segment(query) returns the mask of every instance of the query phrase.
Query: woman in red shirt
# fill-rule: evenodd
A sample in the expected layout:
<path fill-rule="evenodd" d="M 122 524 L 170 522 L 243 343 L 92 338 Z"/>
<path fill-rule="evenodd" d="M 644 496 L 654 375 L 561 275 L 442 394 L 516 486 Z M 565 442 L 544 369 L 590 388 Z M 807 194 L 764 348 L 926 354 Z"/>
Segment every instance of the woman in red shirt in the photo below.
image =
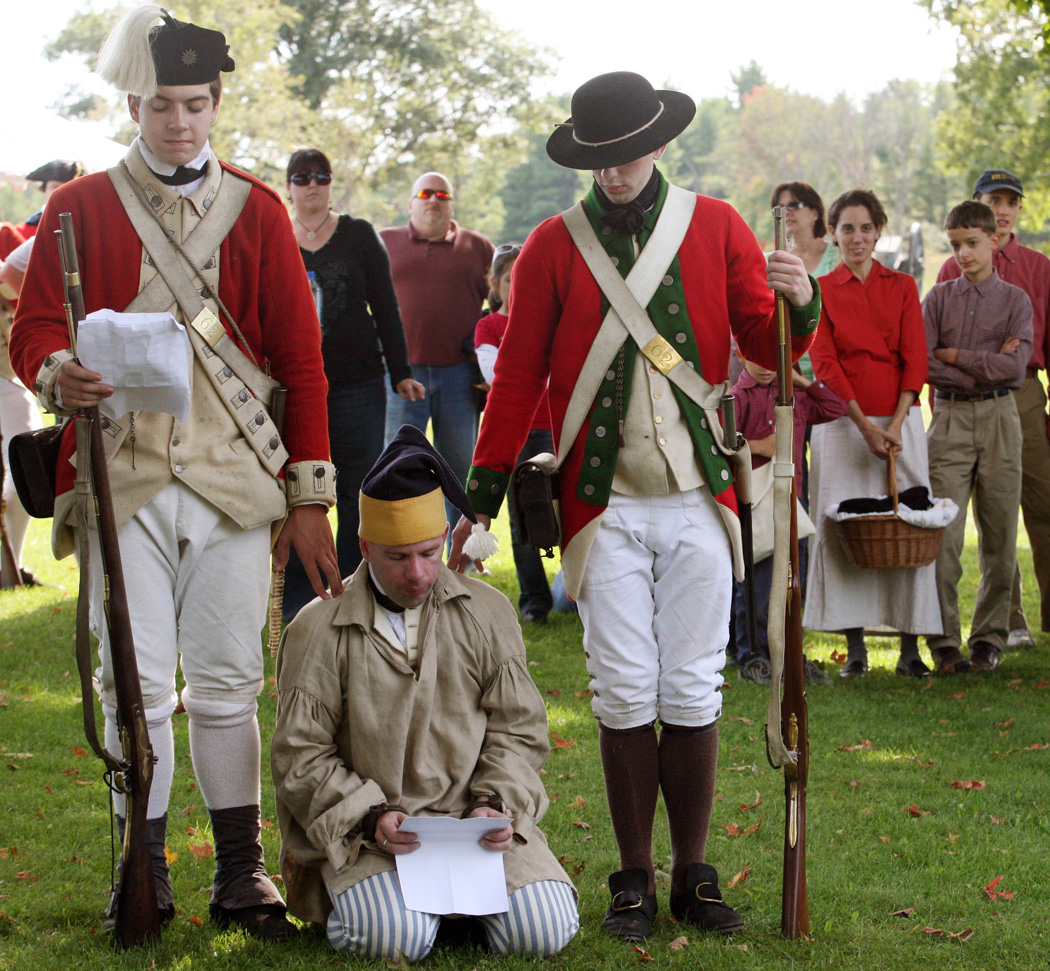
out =
<path fill-rule="evenodd" d="M 828 222 L 843 262 L 819 280 L 823 304 L 820 324 L 810 353 L 816 373 L 849 404 L 847 416 L 813 429 L 811 490 L 813 517 L 817 530 L 812 550 L 804 623 L 813 630 L 842 631 L 847 637 L 848 659 L 841 676 L 848 678 L 863 676 L 868 670 L 864 628 L 883 627 L 902 633 L 898 674 L 925 678 L 930 672 L 918 655 L 918 636 L 942 630 L 933 568 L 863 570 L 850 565 L 825 510 L 843 499 L 886 494 L 886 462 L 891 451 L 896 455 L 899 487 L 929 486 L 925 433 L 918 400 L 927 378 L 927 347 L 918 293 L 912 277 L 886 268 L 874 259 L 874 247 L 888 219 L 875 194 L 858 188 L 838 197 L 828 210 Z"/>

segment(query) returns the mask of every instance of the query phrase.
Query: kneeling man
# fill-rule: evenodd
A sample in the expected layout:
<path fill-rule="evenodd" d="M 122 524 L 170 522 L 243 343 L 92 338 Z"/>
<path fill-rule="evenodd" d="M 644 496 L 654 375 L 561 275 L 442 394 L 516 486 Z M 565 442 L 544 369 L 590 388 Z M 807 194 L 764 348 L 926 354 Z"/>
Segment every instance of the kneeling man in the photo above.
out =
<path fill-rule="evenodd" d="M 544 703 L 528 672 L 525 650 L 515 612 L 507 598 L 484 583 L 447 570 L 442 557 L 447 529 L 444 496 L 471 517 L 469 501 L 445 462 L 417 429 L 404 425 L 366 478 L 361 491 L 360 543 L 364 559 L 340 598 L 310 603 L 285 631 L 278 663 L 279 709 L 271 752 L 282 837 L 281 861 L 290 912 L 303 920 L 325 922 L 332 947 L 374 958 L 421 960 L 431 949 L 442 917 L 405 908 L 394 858 L 419 848 L 413 834 L 397 830 L 405 816 L 507 817 L 507 826 L 488 834 L 481 845 L 504 855 L 509 911 L 480 917 L 490 947 L 497 953 L 553 954 L 562 949 L 579 929 L 575 892 L 537 825 L 549 803 L 539 774 L 550 750 Z"/>

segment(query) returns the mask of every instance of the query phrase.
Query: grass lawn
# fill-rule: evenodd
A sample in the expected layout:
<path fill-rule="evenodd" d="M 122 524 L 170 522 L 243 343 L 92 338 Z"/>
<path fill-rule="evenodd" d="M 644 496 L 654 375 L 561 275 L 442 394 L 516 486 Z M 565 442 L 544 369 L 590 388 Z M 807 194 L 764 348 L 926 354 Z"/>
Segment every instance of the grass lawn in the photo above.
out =
<path fill-rule="evenodd" d="M 1033 966 L 1050 951 L 1050 937 L 1041 920 L 1050 910 L 1050 883 L 1043 868 L 1050 835 L 1048 803 L 1050 752 L 1050 635 L 1038 635 L 1036 650 L 1008 653 L 997 673 L 936 680 L 929 686 L 895 676 L 896 644 L 888 640 L 870 640 L 872 672 L 866 679 L 810 689 L 811 753 L 808 856 L 813 940 L 788 942 L 779 937 L 783 817 L 782 778 L 765 762 L 763 728 L 767 692 L 728 673 L 721 727 L 719 788 L 707 858 L 721 873 L 727 899 L 746 917 L 747 931 L 728 940 L 706 939 L 668 918 L 666 877 L 658 886 L 662 909 L 645 952 L 604 937 L 598 927 L 607 904 L 606 877 L 618 866 L 602 788 L 595 722 L 590 711 L 578 620 L 562 616 L 525 632 L 533 675 L 546 699 L 554 745 L 546 771 L 551 807 L 543 826 L 580 892 L 582 932 L 563 954 L 544 963 L 552 969 L 621 971 L 626 966 L 720 969 L 848 968 L 911 971 L 924 965 L 948 969 L 1002 969 Z M 0 971 L 82 968 L 235 969 L 336 968 L 359 962 L 331 951 L 324 937 L 308 934 L 291 945 L 267 946 L 211 926 L 206 915 L 210 878 L 208 818 L 190 769 L 185 716 L 176 716 L 177 763 L 170 809 L 169 843 L 178 914 L 156 949 L 118 954 L 99 930 L 110 870 L 108 802 L 99 762 L 85 754 L 73 644 L 77 573 L 70 563 L 50 560 L 45 524 L 35 523 L 25 562 L 53 587 L 0 594 Z M 436 949 L 427 962 L 434 969 L 526 968 L 533 962 L 494 958 L 479 950 Z M 835 673 L 832 652 L 845 650 L 840 637 L 808 635 L 807 653 Z M 502 553 L 492 561 L 493 584 L 515 596 L 512 561 L 504 532 Z M 265 746 L 275 718 L 271 660 L 259 711 Z M 962 600 L 967 617 L 976 587 L 975 538 L 970 534 Z M 1039 618 L 1028 550 L 1021 534 L 1029 618 Z M 275 826 L 264 832 L 268 862 L 275 870 L 279 838 Z M 657 864 L 668 868 L 668 834 L 658 821 Z M 263 781 L 263 819 L 274 820 L 272 788 Z"/>

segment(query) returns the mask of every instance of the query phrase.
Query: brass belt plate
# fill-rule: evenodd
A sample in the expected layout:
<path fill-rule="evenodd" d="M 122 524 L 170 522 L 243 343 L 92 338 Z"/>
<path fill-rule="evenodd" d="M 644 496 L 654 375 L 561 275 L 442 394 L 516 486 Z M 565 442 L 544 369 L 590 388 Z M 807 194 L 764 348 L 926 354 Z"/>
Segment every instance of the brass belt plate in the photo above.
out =
<path fill-rule="evenodd" d="M 665 377 L 675 366 L 682 362 L 682 358 L 666 339 L 658 335 L 640 350 Z"/>
<path fill-rule="evenodd" d="M 225 329 L 220 321 L 209 308 L 204 307 L 189 325 L 213 348 L 226 334 Z"/>

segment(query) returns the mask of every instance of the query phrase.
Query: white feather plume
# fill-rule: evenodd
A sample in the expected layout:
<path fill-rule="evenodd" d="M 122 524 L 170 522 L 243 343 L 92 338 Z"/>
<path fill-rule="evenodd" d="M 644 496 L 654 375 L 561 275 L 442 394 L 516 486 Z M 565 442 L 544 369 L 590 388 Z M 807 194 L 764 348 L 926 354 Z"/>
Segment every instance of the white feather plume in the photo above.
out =
<path fill-rule="evenodd" d="M 149 39 L 151 29 L 162 19 L 163 9 L 155 3 L 143 3 L 127 12 L 114 27 L 101 48 L 97 63 L 97 74 L 120 90 L 147 100 L 153 98 L 157 92 L 157 74 Z"/>

